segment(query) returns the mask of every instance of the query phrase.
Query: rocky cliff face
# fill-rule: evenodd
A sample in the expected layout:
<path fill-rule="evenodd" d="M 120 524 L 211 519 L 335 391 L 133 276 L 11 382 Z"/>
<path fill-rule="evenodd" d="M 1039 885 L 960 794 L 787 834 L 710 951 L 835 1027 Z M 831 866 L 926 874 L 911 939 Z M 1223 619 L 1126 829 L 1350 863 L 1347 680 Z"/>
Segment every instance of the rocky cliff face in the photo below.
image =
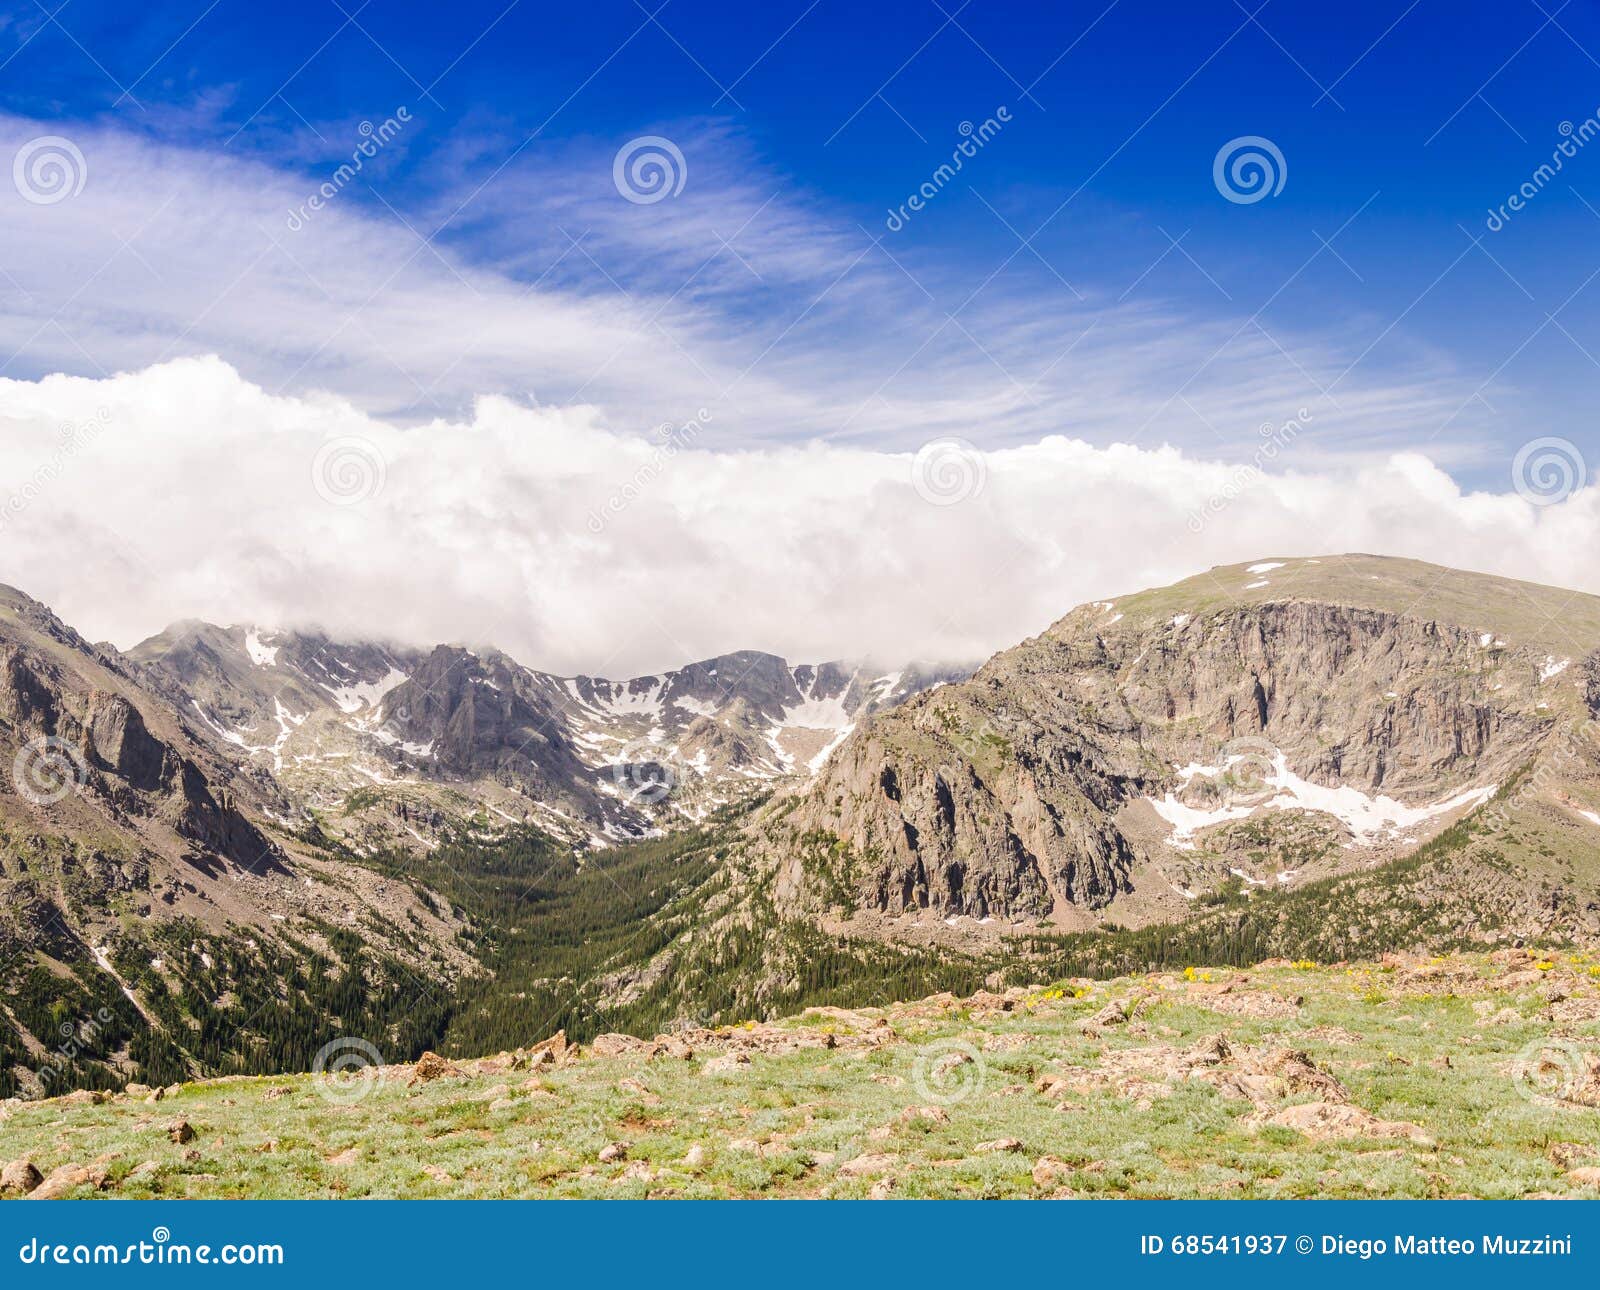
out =
<path fill-rule="evenodd" d="M 1352 556 L 1331 580 L 1310 562 L 1273 562 L 1216 571 L 1189 584 L 1077 609 L 1040 636 L 997 656 L 965 683 L 941 688 L 863 724 L 808 791 L 778 805 L 762 827 L 761 844 L 780 861 L 780 885 L 800 906 L 825 904 L 843 884 L 859 909 L 878 914 L 1088 926 L 1106 916 L 1135 921 L 1183 914 L 1188 902 L 1232 878 L 1255 886 L 1289 884 L 1406 853 L 1551 755 L 1562 731 L 1592 720 L 1600 622 L 1571 622 L 1562 654 L 1553 653 L 1539 609 L 1509 582 L 1467 593 L 1445 621 L 1414 608 L 1428 582 L 1449 579 L 1449 571 Z M 1593 758 L 1568 758 L 1561 791 L 1568 800 L 1596 801 Z M 834 862 L 800 839 L 833 839 Z M 1376 587 L 1349 589 L 1364 574 Z"/>
<path fill-rule="evenodd" d="M 839 663 L 793 666 L 777 656 L 751 651 L 723 655 L 662 674 L 617 681 L 596 677 L 561 678 L 523 666 L 500 652 L 441 645 L 427 652 L 368 642 L 333 641 L 322 634 L 184 622 L 129 651 L 143 681 L 196 720 L 203 736 L 224 756 L 239 757 L 273 779 L 294 806 L 359 847 L 431 847 L 447 826 L 474 821 L 479 828 L 531 822 L 576 842 L 616 841 L 703 816 L 775 781 L 811 774 L 862 716 L 963 672 L 910 666 L 893 672 Z"/>
<path fill-rule="evenodd" d="M 242 809 L 269 810 L 275 800 L 268 785 L 254 779 L 235 780 L 231 767 L 195 740 L 182 717 L 139 688 L 136 668 L 106 648 L 90 646 L 40 605 L 9 589 L 0 594 L 0 728 L 11 776 L 1 790 L 10 792 L 15 814 L 28 818 L 54 809 L 67 820 L 92 814 L 116 831 L 139 833 L 146 844 L 160 845 L 169 836 L 245 866 L 277 863 L 282 855 Z"/>

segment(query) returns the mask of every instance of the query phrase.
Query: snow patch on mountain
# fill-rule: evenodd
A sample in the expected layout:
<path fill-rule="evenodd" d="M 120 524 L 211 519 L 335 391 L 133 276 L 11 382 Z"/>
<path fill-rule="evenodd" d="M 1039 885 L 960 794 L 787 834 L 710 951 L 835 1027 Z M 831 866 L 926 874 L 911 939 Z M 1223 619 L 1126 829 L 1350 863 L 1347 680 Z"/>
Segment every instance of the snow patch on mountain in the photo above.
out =
<path fill-rule="evenodd" d="M 259 629 L 251 628 L 246 631 L 245 642 L 246 650 L 252 662 L 259 667 L 275 667 L 280 647 L 267 645 Z"/>
<path fill-rule="evenodd" d="M 1195 850 L 1194 837 L 1200 830 L 1232 820 L 1247 818 L 1259 810 L 1305 809 L 1333 816 L 1349 828 L 1357 845 L 1370 846 L 1462 808 L 1476 807 L 1492 797 L 1498 785 L 1469 789 L 1441 801 L 1414 807 L 1389 797 L 1369 795 L 1350 785 L 1330 788 L 1305 780 L 1289 768 L 1286 754 L 1278 753 L 1271 762 L 1271 774 L 1259 776 L 1260 790 L 1251 793 L 1252 802 L 1227 802 L 1209 809 L 1189 806 L 1172 790 L 1160 798 L 1145 798 L 1161 818 L 1172 826 L 1171 844 L 1182 850 Z M 1193 764 L 1179 769 L 1181 792 L 1195 777 L 1212 778 L 1224 774 L 1248 758 L 1234 755 L 1215 767 Z"/>
<path fill-rule="evenodd" d="M 387 675 L 376 682 L 365 682 L 337 687 L 323 685 L 343 713 L 353 714 L 376 705 L 391 691 L 409 679 L 408 675 L 391 664 Z"/>

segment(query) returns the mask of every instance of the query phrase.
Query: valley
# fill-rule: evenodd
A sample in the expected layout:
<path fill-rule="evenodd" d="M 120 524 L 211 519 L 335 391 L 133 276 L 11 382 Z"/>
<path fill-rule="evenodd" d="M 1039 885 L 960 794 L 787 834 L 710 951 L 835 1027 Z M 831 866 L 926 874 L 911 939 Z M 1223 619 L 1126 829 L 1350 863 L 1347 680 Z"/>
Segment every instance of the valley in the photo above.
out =
<path fill-rule="evenodd" d="M 1265 559 L 1079 609 L 980 667 L 800 665 L 748 651 L 625 682 L 541 674 L 487 647 L 350 644 L 315 633 L 183 623 L 125 652 L 87 642 L 21 592 L 0 600 L 0 752 L 14 772 L 0 787 L 0 1098 L 308 1070 L 328 1045 L 357 1038 L 394 1063 L 432 1050 L 460 1062 L 564 1032 L 575 1043 L 609 1033 L 660 1034 L 936 995 L 1283 959 L 1336 962 L 1525 945 L 1585 954 L 1600 935 L 1600 599 L 1390 558 Z"/>

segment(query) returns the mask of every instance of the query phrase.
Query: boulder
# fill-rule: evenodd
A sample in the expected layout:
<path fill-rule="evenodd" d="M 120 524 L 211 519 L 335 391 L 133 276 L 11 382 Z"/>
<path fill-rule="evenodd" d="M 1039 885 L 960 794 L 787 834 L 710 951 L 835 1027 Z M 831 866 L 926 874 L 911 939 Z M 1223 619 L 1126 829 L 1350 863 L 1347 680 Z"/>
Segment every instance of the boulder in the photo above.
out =
<path fill-rule="evenodd" d="M 11 1195 L 26 1195 L 38 1187 L 43 1180 L 42 1176 L 32 1162 L 26 1159 L 20 1159 L 6 1163 L 0 1170 L 0 1196 Z"/>
<path fill-rule="evenodd" d="M 1071 1167 L 1054 1155 L 1044 1155 L 1035 1162 L 1031 1172 L 1032 1182 L 1041 1189 L 1053 1189 L 1062 1185 L 1071 1175 Z"/>
<path fill-rule="evenodd" d="M 427 1051 L 416 1061 L 407 1085 L 425 1084 L 441 1078 L 463 1076 L 461 1069 L 432 1051 Z"/>
<path fill-rule="evenodd" d="M 94 1168 L 68 1163 L 57 1167 L 28 1195 L 29 1199 L 41 1200 L 58 1199 L 83 1186 L 91 1186 L 102 1190 L 108 1183 L 108 1173 L 102 1168 Z"/>

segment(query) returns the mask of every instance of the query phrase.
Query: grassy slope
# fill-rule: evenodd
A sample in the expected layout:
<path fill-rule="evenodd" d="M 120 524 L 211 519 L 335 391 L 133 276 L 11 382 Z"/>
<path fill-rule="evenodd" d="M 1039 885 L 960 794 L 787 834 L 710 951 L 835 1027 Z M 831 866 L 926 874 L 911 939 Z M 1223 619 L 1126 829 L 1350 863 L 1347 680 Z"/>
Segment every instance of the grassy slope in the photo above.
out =
<path fill-rule="evenodd" d="M 342 1090 L 366 1095 L 342 1106 L 310 1077 L 192 1084 L 156 1106 L 128 1097 L 95 1107 L 33 1104 L 1 1110 L 8 1155 L 28 1157 L 44 1171 L 67 1161 L 106 1168 L 109 1194 L 129 1196 L 864 1196 L 885 1175 L 901 1196 L 1196 1196 L 1249 1197 L 1594 1194 L 1567 1171 L 1600 1161 L 1600 1111 L 1526 1096 L 1513 1075 L 1515 1056 L 1539 1040 L 1600 1047 L 1600 1023 L 1544 1018 L 1553 985 L 1600 1005 L 1600 969 L 1582 955 L 1545 959 L 1505 950 L 1498 954 L 1395 965 L 1260 967 L 1241 980 L 1222 970 L 1070 985 L 1061 998 L 1038 992 L 1009 1012 L 978 1012 L 955 998 L 785 1023 L 789 1030 L 829 1026 L 846 1037 L 886 1014 L 898 1038 L 882 1047 L 761 1054 L 729 1076 L 704 1073 L 704 1052 L 689 1060 L 587 1057 L 537 1074 L 469 1074 L 408 1089 L 403 1075 Z M 1348 1087 L 1350 1103 L 1389 1120 L 1414 1121 L 1430 1141 L 1362 1138 L 1315 1142 L 1290 1129 L 1251 1124 L 1251 1106 L 1200 1081 L 1175 1079 L 1135 1088 L 1083 1086 L 1129 1049 L 1172 1050 L 1223 1033 L 1236 1049 L 1298 1047 Z M 1237 981 L 1228 997 L 1304 998 L 1273 1020 L 1219 1014 L 1209 978 Z M 1080 1025 L 1109 1000 L 1151 994 L 1132 1022 L 1091 1039 Z M 979 1059 L 943 1082 L 929 1076 L 930 1061 L 961 1042 Z M 944 1093 L 948 1122 L 901 1121 L 904 1108 L 938 1101 Z M 840 1166 L 865 1154 L 888 1155 L 883 1174 L 854 1178 Z M 1061 1070 L 1080 1088 L 1055 1098 L 1036 1090 L 1036 1079 Z M 187 1148 L 168 1141 L 166 1126 L 181 1116 L 198 1135 Z M 607 1143 L 627 1143 L 628 1160 L 601 1164 L 597 1155 Z M 1036 1183 L 1034 1163 L 1047 1154 L 1061 1161 L 1055 1176 Z M 979 1142 L 1018 1138 L 1021 1152 L 978 1152 Z M 142 1161 L 155 1162 L 152 1174 L 126 1181 Z M 684 1162 L 697 1144 L 704 1162 Z"/>
<path fill-rule="evenodd" d="M 1297 599 L 1322 601 L 1415 617 L 1492 633 L 1513 645 L 1543 646 L 1561 658 L 1600 649 L 1600 597 L 1527 582 L 1447 568 L 1419 561 L 1355 554 L 1308 558 L 1284 556 L 1217 568 L 1167 587 L 1142 591 L 1113 602 L 1130 622 L 1164 620 L 1179 612 L 1207 614 L 1240 605 Z M 1268 562 L 1282 567 L 1251 574 L 1250 566 Z"/>

